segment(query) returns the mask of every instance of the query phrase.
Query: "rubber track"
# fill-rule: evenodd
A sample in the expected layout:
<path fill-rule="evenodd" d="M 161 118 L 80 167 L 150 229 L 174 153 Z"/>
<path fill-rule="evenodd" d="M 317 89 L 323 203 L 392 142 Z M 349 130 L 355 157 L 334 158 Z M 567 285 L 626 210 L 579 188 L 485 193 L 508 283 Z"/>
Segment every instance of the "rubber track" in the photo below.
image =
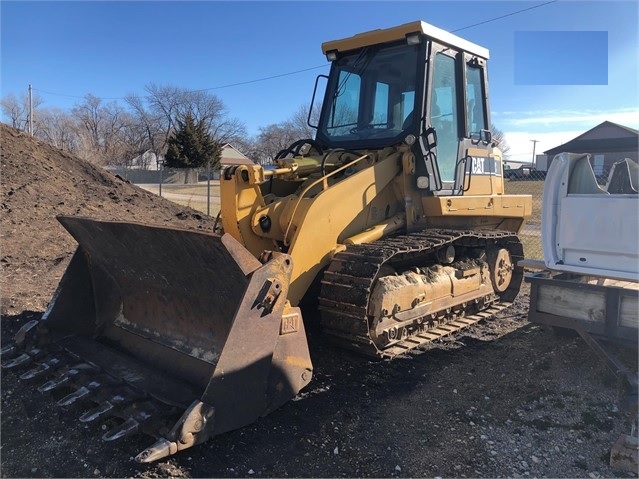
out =
<path fill-rule="evenodd" d="M 515 267 L 509 288 L 500 295 L 500 301 L 490 304 L 482 311 L 458 317 L 453 317 L 450 321 L 412 335 L 382 350 L 377 347 L 369 335 L 369 321 L 367 309 L 374 282 L 384 264 L 430 254 L 442 247 L 452 244 L 465 247 L 482 247 L 499 246 L 509 249 L 514 266 L 523 258 L 523 248 L 516 234 L 504 231 L 427 230 L 420 232 L 386 238 L 367 244 L 348 246 L 346 250 L 335 255 L 323 277 L 319 303 L 323 330 L 341 345 L 368 355 L 390 358 L 437 340 L 485 319 L 492 317 L 499 311 L 510 305 L 518 293 L 523 277 L 523 268 Z"/>

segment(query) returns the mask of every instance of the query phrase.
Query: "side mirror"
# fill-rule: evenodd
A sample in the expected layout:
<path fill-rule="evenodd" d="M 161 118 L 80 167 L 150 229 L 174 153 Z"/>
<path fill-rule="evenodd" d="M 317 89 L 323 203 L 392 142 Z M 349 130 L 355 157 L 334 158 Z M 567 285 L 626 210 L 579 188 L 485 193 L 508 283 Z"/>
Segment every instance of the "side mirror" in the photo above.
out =
<path fill-rule="evenodd" d="M 318 75 L 316 78 L 315 85 L 311 101 L 311 104 L 309 108 L 309 112 L 307 120 L 307 125 L 311 127 L 317 129 L 318 125 L 312 124 L 312 119 L 311 117 L 314 110 L 314 106 L 319 83 L 320 79 L 324 79 L 327 84 L 329 76 L 323 75 Z"/>
<path fill-rule="evenodd" d="M 480 129 L 480 141 L 487 145 L 491 143 L 492 141 L 492 135 L 491 131 L 482 129 L 481 131 Z"/>
<path fill-rule="evenodd" d="M 431 150 L 437 146 L 437 135 L 436 130 L 432 127 L 428 127 L 423 133 L 424 142 L 429 150 Z"/>

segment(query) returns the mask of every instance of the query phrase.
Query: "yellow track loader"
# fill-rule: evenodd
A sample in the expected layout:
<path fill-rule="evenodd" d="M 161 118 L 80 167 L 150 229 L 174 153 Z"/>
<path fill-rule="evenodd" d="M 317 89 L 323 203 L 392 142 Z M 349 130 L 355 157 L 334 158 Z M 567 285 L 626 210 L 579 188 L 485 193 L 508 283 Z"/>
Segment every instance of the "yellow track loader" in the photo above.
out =
<path fill-rule="evenodd" d="M 420 21 L 322 44 L 323 51 L 331 65 L 330 75 L 318 77 L 313 100 L 323 80 L 325 89 L 315 138 L 298 141 L 276 155 L 272 167 L 236 166 L 224 169 L 220 181 L 222 235 L 76 217 L 58 218 L 80 245 L 43 317 L 22 327 L 13 346 L 3 349 L 3 366 L 21 370 L 22 379 L 41 379 L 40 391 L 55 393 L 60 405 L 92 404 L 79 420 L 87 422 L 119 417 L 118 425 L 105 433 L 104 440 L 114 440 L 138 431 L 153 435 L 158 441 L 136 457 L 147 463 L 202 442 L 212 436 L 249 424 L 293 398 L 311 380 L 312 368 L 300 306 L 302 299 L 319 306 L 322 330 L 341 345 L 372 356 L 390 358 L 422 346 L 489 317 L 512 302 L 521 287 L 523 250 L 517 234 L 531 211 L 531 196 L 504 194 L 502 156 L 490 133 L 486 49 Z"/>

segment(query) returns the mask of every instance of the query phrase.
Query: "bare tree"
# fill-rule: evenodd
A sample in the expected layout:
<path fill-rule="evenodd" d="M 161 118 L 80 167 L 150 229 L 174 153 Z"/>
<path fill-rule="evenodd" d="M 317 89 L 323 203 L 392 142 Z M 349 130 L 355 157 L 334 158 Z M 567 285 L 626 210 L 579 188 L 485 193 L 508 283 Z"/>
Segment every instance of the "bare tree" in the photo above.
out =
<path fill-rule="evenodd" d="M 286 122 L 280 124 L 272 124 L 265 127 L 260 127 L 257 142 L 258 150 L 256 159 L 262 164 L 270 164 L 278 153 L 291 145 L 295 141 L 300 139 L 298 132 L 291 128 L 290 124 Z"/>
<path fill-rule="evenodd" d="M 51 109 L 42 109 L 38 111 L 38 119 L 34 133 L 36 137 L 54 146 L 63 150 L 75 153 L 78 151 L 78 138 L 77 134 L 78 130 L 73 118 L 69 113 L 57 108 Z"/>
<path fill-rule="evenodd" d="M 156 130 L 156 134 L 159 140 L 157 153 L 161 154 L 165 153 L 168 140 L 174 128 L 178 114 L 179 104 L 181 100 L 180 95 L 180 89 L 172 86 L 159 86 L 152 83 L 146 86 L 146 90 L 148 94 L 146 98 L 149 110 L 156 122 L 155 126 Z"/>
<path fill-rule="evenodd" d="M 131 116 L 117 103 L 113 102 L 106 105 L 101 112 L 104 118 L 102 131 L 100 132 L 103 157 L 106 164 L 118 164 L 124 161 L 128 161 L 132 158 L 125 156 L 132 154 L 137 155 L 137 151 L 128 145 L 125 138 L 127 129 L 131 127 Z"/>
<path fill-rule="evenodd" d="M 285 122 L 298 136 L 298 139 L 315 139 L 316 129 L 309 125 L 309 105 L 301 105 L 291 118 Z M 318 123 L 321 110 L 321 104 L 316 103 L 310 116 L 310 120 L 311 124 L 317 125 Z"/>
<path fill-rule="evenodd" d="M 4 116 L 8 118 L 12 127 L 18 129 L 22 129 L 25 125 L 27 120 L 26 117 L 24 107 L 11 92 L 0 100 L 0 104 Z"/>
<path fill-rule="evenodd" d="M 263 165 L 270 164 L 270 160 L 264 156 L 260 150 L 259 144 L 257 138 L 249 137 L 240 139 L 233 141 L 233 147 L 235 148 L 243 154 L 248 158 L 257 163 Z"/>
<path fill-rule="evenodd" d="M 120 164 L 128 159 L 121 156 L 128 153 L 128 148 L 124 144 L 124 131 L 131 122 L 131 117 L 120 105 L 115 102 L 103 105 L 101 99 L 87 93 L 83 102 L 75 106 L 71 112 L 79 126 L 78 133 L 81 138 L 79 142 L 80 147 L 78 153 L 85 159 L 97 164 Z"/>
<path fill-rule="evenodd" d="M 206 126 L 209 133 L 214 140 L 220 144 L 233 143 L 246 137 L 246 128 L 243 122 L 236 118 L 231 118 L 228 109 L 218 97 L 209 93 L 201 92 L 192 92 L 187 95 L 185 104 L 193 106 L 192 114 L 201 121 Z"/>
<path fill-rule="evenodd" d="M 130 108 L 132 117 L 138 131 L 141 136 L 138 140 L 140 143 L 140 149 L 144 148 L 144 151 L 150 151 L 159 158 L 165 152 L 166 144 L 170 130 L 165 127 L 164 122 L 165 116 L 158 112 L 154 111 L 146 105 L 145 99 L 134 95 L 130 95 L 125 99 Z"/>
<path fill-rule="evenodd" d="M 118 154 L 121 162 L 115 162 L 115 164 L 127 163 L 136 158 L 137 158 L 137 165 L 146 170 L 150 165 L 149 163 L 151 159 L 147 152 L 155 154 L 148 137 L 146 128 L 144 124 L 139 122 L 136 116 L 127 111 L 123 116 L 123 126 L 118 136 L 118 143 L 120 150 Z"/>
<path fill-rule="evenodd" d="M 29 121 L 29 100 L 28 95 L 24 92 L 18 100 L 15 95 L 11 93 L 0 99 L 0 107 L 3 114 L 9 121 L 11 126 L 17 129 L 24 130 L 26 129 Z M 34 111 L 45 101 L 38 95 L 32 95 L 32 102 L 34 113 L 34 120 L 38 117 Z M 34 127 L 37 123 L 34 121 Z"/>
<path fill-rule="evenodd" d="M 98 97 L 89 93 L 67 113 L 55 109 L 43 111 L 41 122 L 35 114 L 34 134 L 55 146 L 72 151 L 80 157 L 97 164 L 125 164 L 135 157 L 145 158 L 145 152 L 152 152 L 158 157 L 166 153 L 167 141 L 175 129 L 177 123 L 190 115 L 197 123 L 203 125 L 216 143 L 247 143 L 246 126 L 238 119 L 232 118 L 223 102 L 217 96 L 205 91 L 191 91 L 180 87 L 149 84 L 146 88 L 147 95 L 143 97 L 132 95 L 126 98 L 126 103 L 124 107 L 116 102 L 106 104 Z M 25 129 L 28 121 L 28 99 L 26 95 L 20 100 L 10 93 L 0 101 L 3 115 L 13 127 Z M 34 97 L 34 108 L 42 102 L 38 97 Z"/>
<path fill-rule="evenodd" d="M 492 136 L 493 140 L 497 145 L 501 151 L 504 159 L 508 159 L 508 154 L 510 150 L 510 146 L 507 142 L 503 131 L 496 127 L 496 125 L 492 124 L 491 127 Z"/>
<path fill-rule="evenodd" d="M 315 129 L 308 125 L 309 109 L 309 105 L 301 105 L 291 116 L 289 119 L 277 124 L 273 124 L 259 128 L 259 132 L 256 138 L 251 142 L 239 143 L 243 146 L 248 147 L 249 151 L 243 151 L 244 154 L 261 164 L 270 164 L 278 153 L 290 146 L 293 142 L 303 139 L 315 139 Z M 321 108 L 321 105 L 315 105 L 311 117 L 311 123 L 317 124 Z"/>
<path fill-rule="evenodd" d="M 97 163 L 101 163 L 100 148 L 100 135 L 102 118 L 100 108 L 102 100 L 90 94 L 86 94 L 83 103 L 77 105 L 70 111 L 80 127 L 79 132 L 82 138 L 80 143 L 82 146 L 78 153 L 85 159 Z"/>

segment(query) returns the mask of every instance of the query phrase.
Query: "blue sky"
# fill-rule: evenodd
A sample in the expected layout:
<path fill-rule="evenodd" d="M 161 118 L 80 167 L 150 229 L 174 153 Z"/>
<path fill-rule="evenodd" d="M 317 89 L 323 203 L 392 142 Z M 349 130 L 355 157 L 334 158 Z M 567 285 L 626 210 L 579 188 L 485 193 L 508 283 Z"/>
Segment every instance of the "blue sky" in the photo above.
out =
<path fill-rule="evenodd" d="M 32 84 L 35 92 L 44 100 L 42 107 L 70 108 L 88 92 L 110 102 L 132 93 L 144 95 L 144 86 L 152 82 L 192 89 L 208 89 L 222 100 L 232 116 L 244 122 L 250 134 L 256 134 L 259 127 L 288 119 L 301 105 L 310 102 L 316 75 L 328 72 L 328 65 L 321 51 L 321 43 L 365 31 L 420 20 L 453 32 L 490 50 L 489 72 L 492 120 L 504 132 L 511 147 L 511 160 L 526 161 L 532 156 L 532 139 L 538 140 L 537 153 L 564 143 L 605 120 L 639 129 L 639 13 L 638 2 L 560 0 L 544 5 L 547 1 L 378 1 L 216 2 L 122 1 L 100 2 L 16 2 L 4 0 L 0 4 L 1 26 L 1 96 L 12 93 L 19 97 Z M 576 66 L 590 64 L 596 73 L 607 67 L 607 76 L 575 84 L 547 84 L 534 80 L 523 84 L 515 79 L 516 68 L 529 61 L 560 79 Z M 541 41 L 544 32 L 601 32 L 593 37 L 607 40 L 602 50 L 601 41 L 570 43 L 552 36 L 554 45 Z M 607 48 L 607 64 L 601 61 L 601 52 Z"/>

